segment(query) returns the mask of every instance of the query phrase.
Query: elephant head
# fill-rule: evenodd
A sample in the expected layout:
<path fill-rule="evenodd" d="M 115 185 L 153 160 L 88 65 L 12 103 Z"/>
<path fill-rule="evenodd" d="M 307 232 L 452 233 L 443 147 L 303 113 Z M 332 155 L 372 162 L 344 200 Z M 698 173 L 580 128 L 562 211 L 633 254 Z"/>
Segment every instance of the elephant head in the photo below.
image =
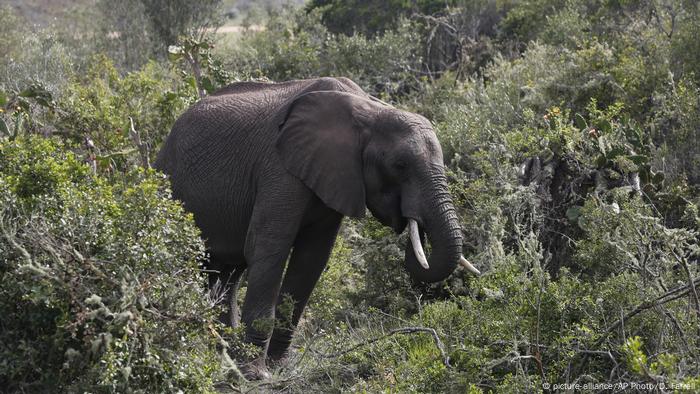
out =
<path fill-rule="evenodd" d="M 347 216 L 363 217 L 366 206 L 381 223 L 401 234 L 408 225 L 410 240 L 406 247 L 405 266 L 414 279 L 424 282 L 435 282 L 447 278 L 460 263 L 473 273 L 479 272 L 461 256 L 462 235 L 453 204 L 448 192 L 441 148 L 429 121 L 419 115 L 396 109 L 369 97 L 334 91 L 317 91 L 304 94 L 292 103 L 282 124 L 276 146 L 279 155 L 286 169 L 305 183 L 329 207 Z M 426 233 L 433 252 L 426 258 L 424 251 Z"/>

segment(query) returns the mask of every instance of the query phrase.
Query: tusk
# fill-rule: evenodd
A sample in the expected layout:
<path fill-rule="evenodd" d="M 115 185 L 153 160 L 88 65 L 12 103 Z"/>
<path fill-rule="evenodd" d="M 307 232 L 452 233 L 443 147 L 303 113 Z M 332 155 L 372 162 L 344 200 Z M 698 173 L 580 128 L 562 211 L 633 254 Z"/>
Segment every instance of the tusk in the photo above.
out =
<path fill-rule="evenodd" d="M 474 267 L 471 263 L 464 258 L 464 256 L 460 256 L 459 264 L 468 270 L 468 271 L 477 276 L 481 275 L 480 271 Z"/>
<path fill-rule="evenodd" d="M 409 226 L 409 230 L 410 240 L 412 244 L 414 252 L 421 266 L 425 269 L 429 269 L 429 265 L 426 258 L 420 239 L 417 222 L 413 219 L 409 219 L 408 222 Z"/>

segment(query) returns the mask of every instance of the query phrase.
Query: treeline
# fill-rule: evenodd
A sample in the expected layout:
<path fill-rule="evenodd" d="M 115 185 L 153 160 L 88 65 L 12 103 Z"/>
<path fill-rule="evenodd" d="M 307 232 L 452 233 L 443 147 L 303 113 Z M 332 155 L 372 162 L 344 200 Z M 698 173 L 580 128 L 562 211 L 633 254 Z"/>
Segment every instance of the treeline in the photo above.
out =
<path fill-rule="evenodd" d="M 97 392 L 250 390 L 289 391 L 505 392 L 539 391 L 558 383 L 643 383 L 690 392 L 699 390 L 700 246 L 700 4 L 689 0 L 619 1 L 611 0 L 311 1 L 302 7 L 272 4 L 236 17 L 245 25 L 264 22 L 265 30 L 215 36 L 209 29 L 220 25 L 231 2 L 167 2 L 136 0 L 71 11 L 58 24 L 33 34 L 12 9 L 0 8 L 0 61 L 0 337 L 0 384 L 7 392 L 52 390 Z M 314 293 L 287 365 L 275 367 L 273 380 L 255 384 L 242 381 L 226 352 L 248 352 L 238 333 L 219 326 L 198 267 L 204 252 L 191 218 L 170 200 L 165 179 L 147 167 L 177 116 L 200 97 L 236 80 L 282 80 L 320 76 L 347 76 L 384 101 L 429 117 L 444 149 L 451 190 L 466 239 L 464 255 L 485 273 L 477 279 L 459 271 L 444 283 L 428 286 L 412 284 L 401 266 L 403 240 L 371 219 L 346 222 L 328 267 Z"/>

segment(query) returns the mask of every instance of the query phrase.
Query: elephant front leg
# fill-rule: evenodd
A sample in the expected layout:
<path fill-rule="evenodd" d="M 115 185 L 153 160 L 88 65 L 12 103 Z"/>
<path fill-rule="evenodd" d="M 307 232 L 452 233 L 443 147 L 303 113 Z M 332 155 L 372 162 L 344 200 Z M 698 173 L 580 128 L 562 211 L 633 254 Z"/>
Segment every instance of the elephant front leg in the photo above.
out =
<path fill-rule="evenodd" d="M 242 369 L 248 379 L 265 379 L 270 377 L 265 365 L 265 356 L 267 351 L 268 343 L 274 327 L 274 319 L 275 305 L 279 292 L 287 253 L 280 253 L 269 256 L 264 260 L 259 261 L 248 268 L 248 286 L 242 310 L 242 320 L 245 325 L 245 342 L 255 345 L 258 350 L 258 354 L 253 360 L 245 360 Z"/>
<path fill-rule="evenodd" d="M 292 339 L 293 334 L 311 294 L 329 259 L 342 218 L 339 213 L 332 211 L 321 220 L 301 229 L 294 243 L 294 248 L 277 301 L 276 324 L 267 353 L 269 359 L 274 362 L 282 360 L 286 355 Z"/>
<path fill-rule="evenodd" d="M 271 199 L 256 202 L 246 240 L 245 256 L 248 263 L 247 276 L 248 285 L 242 311 L 241 319 L 245 326 L 245 341 L 254 345 L 259 349 L 259 355 L 252 360 L 248 360 L 241 368 L 248 379 L 263 379 L 269 377 L 265 363 L 268 344 L 274 327 L 275 308 L 281 285 L 286 260 L 299 228 L 304 210 L 310 198 L 310 194 L 300 186 L 301 190 L 296 196 L 287 189 L 281 188 L 290 194 L 282 195 L 280 191 L 265 193 Z"/>

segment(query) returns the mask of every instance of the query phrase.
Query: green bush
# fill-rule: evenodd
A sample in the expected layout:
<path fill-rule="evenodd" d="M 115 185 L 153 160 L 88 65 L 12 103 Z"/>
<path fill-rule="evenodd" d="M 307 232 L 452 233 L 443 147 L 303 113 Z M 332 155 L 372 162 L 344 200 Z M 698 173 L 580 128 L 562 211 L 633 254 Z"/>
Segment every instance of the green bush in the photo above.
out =
<path fill-rule="evenodd" d="M 294 341 L 289 361 L 273 368 L 273 380 L 237 384 L 233 389 L 297 392 L 539 392 L 547 382 L 651 382 L 699 388 L 697 354 L 700 216 L 698 138 L 700 106 L 697 2 L 683 0 L 643 1 L 540 0 L 524 2 L 479 0 L 464 2 L 393 2 L 393 8 L 366 2 L 314 1 L 305 11 L 267 1 L 265 29 L 228 36 L 225 46 L 190 37 L 169 48 L 172 63 L 145 62 L 153 49 L 177 43 L 156 42 L 144 7 L 120 6 L 107 26 L 93 45 L 80 45 L 64 33 L 30 35 L 14 12 L 1 9 L 0 50 L 8 50 L 0 90 L 0 176 L 0 313 L 11 318 L 0 320 L 0 386 L 10 384 L 8 391 L 38 391 L 56 384 L 63 391 L 120 392 L 207 391 L 236 366 L 220 366 L 217 345 L 239 355 L 252 350 L 241 342 L 241 329 L 225 331 L 228 344 L 221 343 L 211 319 L 215 308 L 207 302 L 197 267 L 202 247 L 191 221 L 170 197 L 160 176 L 135 168 L 142 161 L 129 133 L 131 117 L 151 156 L 183 108 L 232 79 L 283 80 L 331 75 L 350 77 L 369 92 L 431 119 L 445 153 L 449 186 L 464 233 L 464 255 L 485 273 L 479 279 L 459 270 L 443 283 L 427 286 L 412 283 L 402 266 L 406 235 L 397 236 L 370 218 L 345 223 L 329 264 L 312 296 Z M 109 41 L 126 45 L 110 48 L 105 58 L 85 55 Z M 34 135 L 52 135 L 64 141 L 41 140 Z M 96 171 L 82 164 L 80 158 L 97 163 Z M 136 26 L 128 35 L 106 34 Z M 193 60 L 203 73 L 197 85 Z"/>
<path fill-rule="evenodd" d="M 700 146 L 700 86 L 686 79 L 683 79 L 668 86 L 663 90 L 656 92 L 654 99 L 656 103 L 656 107 L 653 112 L 653 118 L 650 123 L 650 133 L 659 149 L 657 156 L 657 166 L 665 168 L 671 179 L 696 185 L 700 184 L 700 150 L 696 147 Z"/>
<path fill-rule="evenodd" d="M 89 168 L 63 145 L 47 139 L 32 137 L 10 141 L 0 140 L 0 310 L 3 316 L 0 328 L 0 386 L 9 391 L 59 391 L 122 392 L 137 389 L 145 392 L 210 391 L 219 366 L 213 308 L 203 289 L 204 279 L 198 267 L 203 254 L 203 245 L 191 216 L 184 214 L 180 205 L 172 200 L 164 179 L 153 171 L 134 170 L 111 182 L 92 174 Z"/>
<path fill-rule="evenodd" d="M 415 1 L 393 0 L 380 2 L 357 0 L 346 1 L 328 0 L 312 0 L 306 7 L 307 12 L 319 11 L 324 25 L 333 33 L 342 33 L 348 37 L 358 33 L 367 36 L 373 36 L 396 28 L 401 17 L 407 17 L 414 13 L 432 14 L 441 12 L 447 7 L 457 2 L 453 0 L 421 0 Z"/>
<path fill-rule="evenodd" d="M 299 12 L 292 14 L 283 14 L 274 16 L 268 21 L 266 31 L 249 33 L 240 40 L 230 54 L 223 52 L 231 61 L 230 68 L 236 70 L 244 75 L 261 76 L 279 81 L 325 76 L 342 76 L 349 77 L 369 92 L 379 96 L 403 93 L 415 85 L 414 73 L 421 67 L 420 49 L 418 35 L 415 31 L 416 26 L 408 21 L 402 20 L 396 30 L 389 31 L 382 35 L 371 38 L 361 35 L 346 36 L 332 34 L 320 23 L 318 13 L 305 14 Z"/>
<path fill-rule="evenodd" d="M 183 81 L 175 74 L 175 70 L 153 62 L 147 64 L 140 70 L 121 75 L 109 59 L 103 56 L 97 56 L 93 60 L 85 76 L 75 78 L 59 98 L 56 124 L 57 132 L 74 143 L 82 145 L 88 139 L 94 144 L 93 153 L 102 168 L 123 169 L 139 156 L 131 134 L 131 119 L 135 130 L 139 133 L 141 142 L 148 148 L 151 158 L 154 158 L 158 147 L 167 135 L 178 116 L 197 99 L 196 89 Z"/>
<path fill-rule="evenodd" d="M 36 20 L 20 12 L 32 7 L 9 7 L 5 2 L 0 8 L 0 17 L 3 21 L 0 31 L 0 51 L 3 55 L 0 61 L 0 90 L 20 90 L 31 84 L 39 84 L 45 86 L 54 96 L 60 92 L 74 73 L 79 73 L 85 65 L 85 61 L 96 51 L 101 38 L 93 28 L 98 19 L 90 9 L 78 10 L 69 6 L 59 12 L 64 17 L 70 16 L 70 22 L 62 23 L 54 18 L 47 24 L 37 25 Z"/>
<path fill-rule="evenodd" d="M 328 265 L 314 291 L 309 301 L 308 308 L 305 318 L 308 322 L 313 324 L 314 330 L 320 328 L 329 329 L 336 320 L 340 319 L 346 314 L 351 312 L 353 308 L 352 301 L 358 294 L 362 281 L 357 268 L 350 261 L 351 250 L 344 238 L 339 237 L 331 255 Z"/>

